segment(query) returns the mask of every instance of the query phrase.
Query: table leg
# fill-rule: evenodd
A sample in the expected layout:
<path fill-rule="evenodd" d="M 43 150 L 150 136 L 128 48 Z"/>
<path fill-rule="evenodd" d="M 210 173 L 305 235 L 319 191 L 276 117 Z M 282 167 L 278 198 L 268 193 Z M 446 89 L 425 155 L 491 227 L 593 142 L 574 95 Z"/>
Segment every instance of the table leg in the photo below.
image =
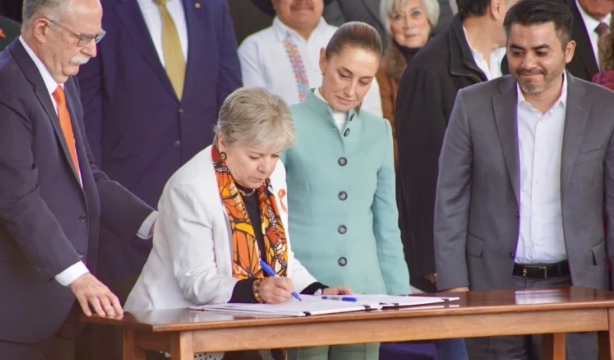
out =
<path fill-rule="evenodd" d="M 135 338 L 135 334 L 134 330 L 126 329 L 124 330 L 123 345 L 123 360 L 146 360 L 146 356 L 145 351 L 141 349 L 136 346 Z"/>
<path fill-rule="evenodd" d="M 565 333 L 558 333 L 554 334 L 542 334 L 542 360 L 566 360 L 566 338 Z"/>
<path fill-rule="evenodd" d="M 614 309 L 608 309 L 607 315 L 608 317 L 608 325 L 609 331 L 598 332 L 599 344 L 599 360 L 614 360 Z"/>
<path fill-rule="evenodd" d="M 194 354 L 192 338 L 192 333 L 188 331 L 180 332 L 172 335 L 171 340 L 171 360 L 194 360 Z"/>

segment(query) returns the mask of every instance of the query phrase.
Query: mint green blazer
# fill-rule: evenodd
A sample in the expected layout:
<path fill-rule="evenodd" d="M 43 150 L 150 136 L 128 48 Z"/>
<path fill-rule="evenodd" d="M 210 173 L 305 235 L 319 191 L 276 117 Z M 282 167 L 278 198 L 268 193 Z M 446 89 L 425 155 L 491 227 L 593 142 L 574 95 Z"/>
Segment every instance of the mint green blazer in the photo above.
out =
<path fill-rule="evenodd" d="M 364 111 L 357 113 L 353 110 L 348 113 L 348 122 L 341 133 L 335 125 L 330 106 L 310 92 L 303 102 L 291 107 L 296 133 L 296 145 L 281 156 L 287 171 L 289 231 L 295 256 L 317 280 L 329 286 L 346 286 L 356 293 L 378 293 L 396 295 L 410 293 L 408 268 L 405 261 L 398 223 L 395 190 L 395 175 L 392 134 L 390 123 L 386 120 Z"/>

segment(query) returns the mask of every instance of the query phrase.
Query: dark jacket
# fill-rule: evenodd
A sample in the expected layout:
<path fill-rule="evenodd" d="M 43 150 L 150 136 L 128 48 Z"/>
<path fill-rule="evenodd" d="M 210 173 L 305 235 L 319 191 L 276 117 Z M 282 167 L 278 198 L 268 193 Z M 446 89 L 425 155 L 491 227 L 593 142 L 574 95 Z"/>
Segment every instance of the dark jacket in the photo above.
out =
<path fill-rule="evenodd" d="M 576 0 L 570 0 L 570 6 L 573 17 L 572 40 L 576 41 L 576 47 L 574 55 L 571 61 L 567 66 L 567 70 L 574 76 L 590 82 L 593 77 L 599 72 L 598 61 L 595 57 L 588 33 L 577 5 Z"/>
<path fill-rule="evenodd" d="M 21 25 L 17 22 L 6 17 L 0 16 L 0 51 L 4 50 L 13 40 L 19 37 Z"/>
<path fill-rule="evenodd" d="M 0 56 L 0 286 L 2 293 L 0 300 L 0 341 L 35 343 L 50 338 L 62 325 L 75 301 L 70 289 L 59 284 L 53 277 L 82 259 L 93 273 L 96 268 L 99 226 L 103 224 L 123 241 L 146 241 L 136 238 L 136 233 L 152 209 L 109 178 L 95 166 L 85 134 L 82 109 L 77 82 L 72 77 L 64 84 L 67 104 L 74 131 L 81 181 L 73 165 L 50 94 L 39 71 L 19 40 L 15 40 Z"/>
<path fill-rule="evenodd" d="M 178 99 L 154 46 L 137 2 L 132 0 L 107 0 L 102 2 L 104 13 L 102 24 L 107 33 L 103 41 L 98 44 L 98 56 L 82 67 L 78 75 L 85 114 L 86 132 L 96 164 L 112 178 L 119 182 L 150 205 L 155 207 L 165 184 L 172 174 L 197 153 L 209 145 L 213 139 L 213 129 L 220 107 L 228 95 L 241 86 L 241 73 L 233 27 L 225 0 L 183 0 L 189 41 L 185 84 L 182 99 Z M 110 280 L 130 274 L 139 274 L 151 249 L 143 244 L 125 247 L 116 238 L 105 242 L 100 254 L 104 265 L 99 269 L 102 279 Z"/>
<path fill-rule="evenodd" d="M 398 175 L 400 205 L 401 227 L 406 259 L 412 278 L 412 284 L 420 288 L 420 283 L 426 275 L 435 273 L 433 233 L 433 221 L 436 183 L 438 174 L 438 160 L 447 124 L 458 90 L 483 81 L 488 80 L 475 62 L 465 36 L 460 18 L 457 14 L 447 30 L 426 44 L 411 61 L 401 80 L 395 113 L 398 154 Z M 501 66 L 504 73 L 508 72 L 505 60 Z"/>
<path fill-rule="evenodd" d="M 17 22 L 21 22 L 22 8 L 23 0 L 0 0 L 0 16 L 8 18 Z"/>

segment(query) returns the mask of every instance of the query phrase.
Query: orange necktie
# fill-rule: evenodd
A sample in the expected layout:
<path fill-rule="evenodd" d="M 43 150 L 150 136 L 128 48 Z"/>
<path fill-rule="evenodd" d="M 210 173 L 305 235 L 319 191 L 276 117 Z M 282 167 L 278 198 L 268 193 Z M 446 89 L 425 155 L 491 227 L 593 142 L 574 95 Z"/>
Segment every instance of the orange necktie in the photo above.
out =
<path fill-rule="evenodd" d="M 80 170 L 77 155 L 75 142 L 75 138 L 71 121 L 69 112 L 67 107 L 65 94 L 64 87 L 58 86 L 56 90 L 53 92 L 53 96 L 57 103 L 58 112 L 58 116 L 63 135 L 67 144 L 71 158 L 77 174 L 80 174 Z"/>

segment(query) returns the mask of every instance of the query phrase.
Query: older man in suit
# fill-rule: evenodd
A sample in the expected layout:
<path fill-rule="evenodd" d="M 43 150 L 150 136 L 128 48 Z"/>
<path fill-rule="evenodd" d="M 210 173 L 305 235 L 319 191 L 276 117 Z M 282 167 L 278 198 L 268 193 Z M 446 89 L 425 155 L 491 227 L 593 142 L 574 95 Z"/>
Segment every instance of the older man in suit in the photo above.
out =
<path fill-rule="evenodd" d="M 599 55 L 598 46 L 599 38 L 607 33 L 609 29 L 611 14 L 614 9 L 614 0 L 570 0 L 569 3 L 574 19 L 572 34 L 572 39 L 576 42 L 577 46 L 576 54 L 567 66 L 568 71 L 573 75 L 584 80 L 591 81 L 594 76 L 599 72 Z"/>
<path fill-rule="evenodd" d="M 241 73 L 232 21 L 225 0 L 141 0 L 135 1 L 107 0 L 102 3 L 105 14 L 101 23 L 107 31 L 106 39 L 98 46 L 99 56 L 83 67 L 78 77 L 85 114 L 86 131 L 96 163 L 108 174 L 152 206 L 156 205 L 166 182 L 175 171 L 212 141 L 214 124 L 220 107 L 227 95 L 241 86 Z M 105 261 L 100 274 L 113 283 L 128 276 L 138 276 L 151 247 L 123 244 L 105 230 L 101 236 L 111 238 L 101 249 L 101 259 Z"/>
<path fill-rule="evenodd" d="M 459 91 L 442 148 L 435 211 L 435 247 L 439 289 L 457 291 L 513 288 L 517 289 L 572 285 L 608 289 L 607 248 L 614 248 L 614 234 L 603 236 L 604 205 L 607 223 L 614 221 L 614 123 L 610 118 L 614 110 L 614 94 L 609 90 L 573 77 L 563 69 L 574 55 L 575 44 L 571 39 L 572 15 L 567 5 L 544 0 L 523 0 L 510 9 L 505 20 L 509 64 L 511 75 Z M 530 336 L 466 340 L 471 359 L 539 359 L 538 344 Z M 595 334 L 574 334 L 568 336 L 568 359 L 597 359 L 597 343 Z"/>
<path fill-rule="evenodd" d="M 336 0 L 326 7 L 324 11 L 323 16 L 328 23 L 332 25 L 339 26 L 346 22 L 353 21 L 359 21 L 367 23 L 374 27 L 379 33 L 383 42 L 383 48 L 387 49 L 388 36 L 383 22 L 380 15 L 381 11 L 380 8 L 381 0 Z M 453 16 L 450 0 L 439 0 L 440 12 L 439 20 L 436 27 L 433 31 L 436 35 L 442 32 L 449 26 Z"/>
<path fill-rule="evenodd" d="M 3 290 L 0 302 L 0 359 L 31 360 L 48 359 L 52 349 L 63 340 L 71 340 L 78 332 L 79 305 L 85 314 L 114 315 L 123 313 L 118 298 L 91 273 L 96 269 L 99 225 L 103 224 L 119 238 L 127 243 L 137 237 L 149 239 L 156 213 L 148 206 L 96 168 L 93 161 L 83 126 L 83 111 L 79 97 L 79 87 L 74 77 L 80 66 L 96 55 L 96 44 L 104 35 L 101 25 L 102 9 L 98 0 L 68 0 L 60 2 L 25 0 L 23 35 L 0 54 L 0 286 Z"/>

